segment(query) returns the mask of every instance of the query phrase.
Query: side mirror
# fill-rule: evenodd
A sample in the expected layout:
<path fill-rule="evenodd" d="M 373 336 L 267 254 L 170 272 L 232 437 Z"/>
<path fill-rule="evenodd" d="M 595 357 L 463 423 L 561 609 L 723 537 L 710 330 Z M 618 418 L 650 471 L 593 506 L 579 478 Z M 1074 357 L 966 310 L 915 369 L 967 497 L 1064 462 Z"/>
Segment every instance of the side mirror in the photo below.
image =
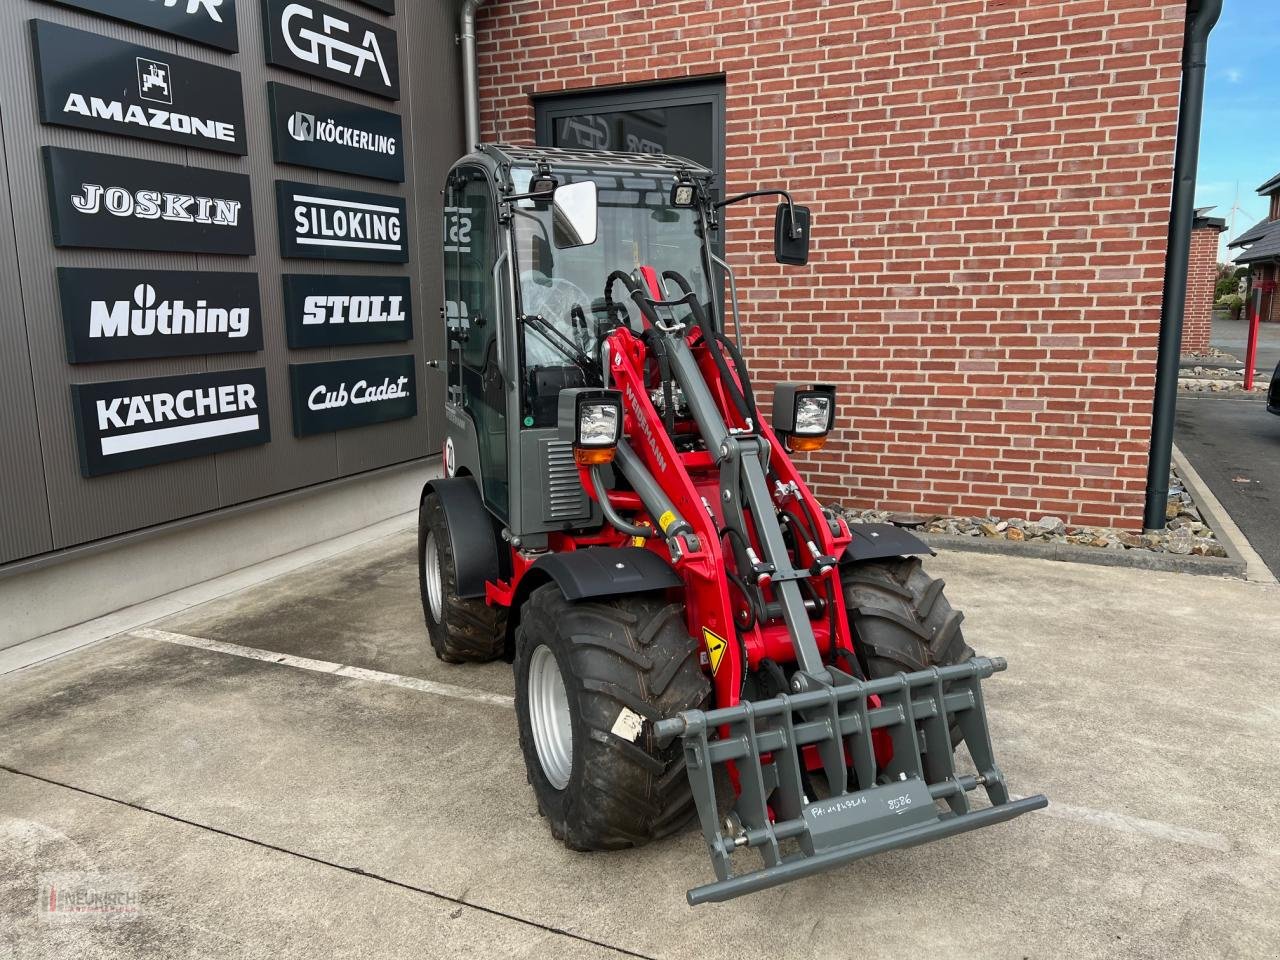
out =
<path fill-rule="evenodd" d="M 811 209 L 801 206 L 790 206 L 786 202 L 778 205 L 775 220 L 775 258 L 778 263 L 786 265 L 803 266 L 809 262 Z M 793 225 L 791 213 L 794 209 L 795 221 Z"/>
<path fill-rule="evenodd" d="M 558 186 L 553 195 L 553 217 L 555 246 L 560 249 L 590 245 L 596 242 L 598 230 L 598 196 L 596 182 L 589 180 Z"/>

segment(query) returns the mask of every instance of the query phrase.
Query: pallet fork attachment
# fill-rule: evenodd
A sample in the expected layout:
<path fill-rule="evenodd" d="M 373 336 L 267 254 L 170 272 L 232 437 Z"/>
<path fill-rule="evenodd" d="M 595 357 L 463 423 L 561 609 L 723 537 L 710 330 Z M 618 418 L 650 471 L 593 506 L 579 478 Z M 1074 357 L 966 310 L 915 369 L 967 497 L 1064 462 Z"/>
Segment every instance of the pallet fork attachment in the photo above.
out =
<path fill-rule="evenodd" d="M 834 684 L 826 688 L 708 711 L 689 711 L 655 724 L 655 734 L 661 741 L 680 736 L 701 826 L 718 880 L 687 891 L 690 905 L 726 900 L 810 875 L 878 853 L 917 845 L 998 823 L 1048 805 L 1044 795 L 1012 800 L 995 761 L 979 682 L 1006 668 L 1005 659 L 977 657 L 965 663 L 863 682 L 832 669 Z M 742 787 L 732 815 L 723 823 L 719 820 L 714 767 L 734 763 Z M 820 756 L 828 790 L 821 799 L 807 795 L 813 784 L 805 773 L 805 747 L 812 747 Z M 951 743 L 951 726 L 959 729 L 978 773 L 957 773 Z M 893 743 L 892 761 L 878 768 L 871 733 L 884 729 Z M 760 868 L 734 873 L 733 855 L 747 848 L 757 850 L 763 863 Z M 983 786 L 991 806 L 973 809 L 967 794 Z"/>

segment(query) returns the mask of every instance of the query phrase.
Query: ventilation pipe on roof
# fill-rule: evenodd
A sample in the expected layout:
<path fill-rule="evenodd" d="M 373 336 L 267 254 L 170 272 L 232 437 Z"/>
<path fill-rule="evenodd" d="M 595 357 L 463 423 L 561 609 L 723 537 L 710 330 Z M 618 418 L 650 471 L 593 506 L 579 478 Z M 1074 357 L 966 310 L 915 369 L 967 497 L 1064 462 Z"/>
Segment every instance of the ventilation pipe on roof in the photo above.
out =
<path fill-rule="evenodd" d="M 480 141 L 479 84 L 477 61 L 477 48 L 475 31 L 477 10 L 484 4 L 485 0 L 465 0 L 462 6 L 458 41 L 462 48 L 464 109 L 465 119 L 466 151 L 471 152 Z"/>
<path fill-rule="evenodd" d="M 1178 373 L 1194 211 L 1194 193 L 1199 156 L 1208 38 L 1221 13 L 1222 0 L 1188 0 L 1182 62 L 1182 86 L 1163 297 L 1143 528 L 1151 532 L 1165 527 L 1177 392 Z"/>

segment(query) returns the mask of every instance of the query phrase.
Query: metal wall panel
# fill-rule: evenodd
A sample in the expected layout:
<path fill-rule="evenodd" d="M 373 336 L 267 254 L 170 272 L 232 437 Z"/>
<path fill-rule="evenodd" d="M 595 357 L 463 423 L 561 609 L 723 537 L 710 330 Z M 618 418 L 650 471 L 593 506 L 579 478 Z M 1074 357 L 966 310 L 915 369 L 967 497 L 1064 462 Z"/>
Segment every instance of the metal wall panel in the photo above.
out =
<path fill-rule="evenodd" d="M 133 530 L 434 453 L 443 435 L 443 375 L 425 362 L 442 357 L 438 191 L 462 144 L 455 2 L 439 0 L 400 4 L 396 15 L 385 19 L 345 0 L 331 2 L 384 22 L 397 31 L 403 95 L 400 104 L 265 65 L 260 0 L 238 0 L 240 53 L 230 54 L 79 11 L 29 0 L 6 0 L 0 7 L 0 132 L 8 162 L 4 183 L 13 202 L 9 245 L 0 237 L 0 288 L 7 304 L 25 304 L 0 320 L 0 399 L 18 412 L 3 414 L 4 435 L 21 451 L 0 467 L 0 490 L 20 489 L 22 524 L 6 522 L 0 537 L 0 563 Z M 26 23 L 31 17 L 61 23 L 237 70 L 242 75 L 249 154 L 245 158 L 38 124 L 30 39 Z M 254 257 L 141 253 L 53 248 L 39 148 L 46 144 L 247 174 L 251 177 L 257 247 Z M 259 273 L 265 346 L 261 353 L 69 365 L 66 360 L 56 286 L 56 266 L 250 271 Z M 264 446 L 85 480 L 79 474 L 69 384 L 241 368 L 266 366 L 273 440 Z M 407 177 L 405 185 L 273 164 L 266 81 L 272 80 L 403 114 Z M 410 263 L 406 266 L 280 259 L 274 197 L 277 178 L 403 195 L 409 207 Z M 291 351 L 287 348 L 280 277 L 284 273 L 408 274 L 414 287 L 415 333 L 411 343 Z M 287 363 L 412 352 L 418 365 L 419 415 L 413 419 L 299 440 L 293 437 Z"/>

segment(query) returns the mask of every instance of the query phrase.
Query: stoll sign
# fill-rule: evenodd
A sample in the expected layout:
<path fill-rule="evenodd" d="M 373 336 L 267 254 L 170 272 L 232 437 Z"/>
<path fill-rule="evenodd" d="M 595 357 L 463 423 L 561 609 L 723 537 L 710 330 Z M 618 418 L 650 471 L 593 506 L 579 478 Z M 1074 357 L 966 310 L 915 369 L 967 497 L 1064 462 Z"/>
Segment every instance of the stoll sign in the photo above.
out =
<path fill-rule="evenodd" d="M 72 363 L 259 351 L 263 343 L 259 290 L 256 273 L 244 273 L 58 268 L 58 280 L 68 359 Z"/>
<path fill-rule="evenodd" d="M 173 252 L 217 253 L 249 256 L 256 252 L 249 176 L 46 146 L 42 147 L 55 245 L 62 247 L 88 247 Z"/>
<path fill-rule="evenodd" d="M 64 5 L 90 11 L 123 21 L 182 37 L 203 44 L 234 52 L 238 50 L 236 7 L 236 0 L 50 0 Z"/>
<path fill-rule="evenodd" d="M 414 358 L 410 355 L 305 364 L 291 364 L 289 368 L 293 409 L 294 435 L 301 437 L 412 417 L 417 413 Z"/>
<path fill-rule="evenodd" d="M 267 63 L 396 100 L 401 99 L 395 31 L 318 0 L 263 0 Z"/>
<path fill-rule="evenodd" d="M 259 368 L 102 383 L 78 384 L 71 387 L 82 475 L 90 477 L 266 443 L 271 439 L 265 368 Z"/>
<path fill-rule="evenodd" d="M 408 243 L 405 200 L 401 197 L 287 181 L 276 181 L 281 256 L 287 258 L 314 258 L 404 263 L 408 261 Z"/>
<path fill-rule="evenodd" d="M 275 82 L 268 82 L 275 161 L 400 182 L 405 181 L 401 117 L 396 114 L 344 100 L 335 99 Z"/>
<path fill-rule="evenodd" d="M 412 323 L 410 281 L 405 277 L 308 275 L 286 275 L 283 279 L 285 319 L 289 347 L 293 349 L 316 347 L 405 341 L 412 338 Z"/>
<path fill-rule="evenodd" d="M 246 155 L 244 112 L 240 76 L 234 71 L 51 23 L 31 21 L 41 122 L 138 137 L 240 155 Z"/>

